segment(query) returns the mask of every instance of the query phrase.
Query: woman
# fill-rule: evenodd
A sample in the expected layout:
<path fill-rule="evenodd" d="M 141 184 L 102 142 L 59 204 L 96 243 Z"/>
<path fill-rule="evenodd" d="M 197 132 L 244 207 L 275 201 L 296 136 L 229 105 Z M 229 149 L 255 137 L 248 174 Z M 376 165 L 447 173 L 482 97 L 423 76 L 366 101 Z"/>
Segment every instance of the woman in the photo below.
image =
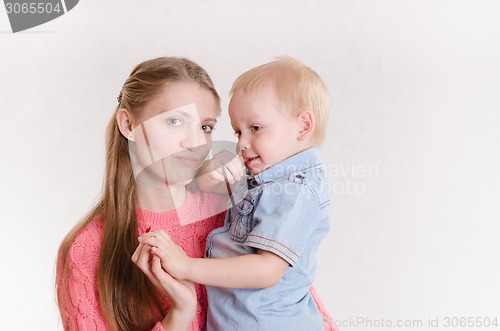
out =
<path fill-rule="evenodd" d="M 108 127 L 107 140 L 106 175 L 102 198 L 86 217 L 70 231 L 62 243 L 58 255 L 56 280 L 58 303 L 64 328 L 68 330 L 202 330 L 206 320 L 206 293 L 202 286 L 176 280 L 162 270 L 158 259 L 153 257 L 150 261 L 150 268 L 142 271 L 132 262 L 151 257 L 147 247 L 139 246 L 138 236 L 150 229 L 163 229 L 191 256 L 203 257 L 206 235 L 223 222 L 226 201 L 222 196 L 189 191 L 186 187 L 192 180 L 210 149 L 212 129 L 220 112 L 220 99 L 207 73 L 194 62 L 179 58 L 159 58 L 144 62 L 136 66 L 125 83 L 119 96 L 117 109 Z"/>

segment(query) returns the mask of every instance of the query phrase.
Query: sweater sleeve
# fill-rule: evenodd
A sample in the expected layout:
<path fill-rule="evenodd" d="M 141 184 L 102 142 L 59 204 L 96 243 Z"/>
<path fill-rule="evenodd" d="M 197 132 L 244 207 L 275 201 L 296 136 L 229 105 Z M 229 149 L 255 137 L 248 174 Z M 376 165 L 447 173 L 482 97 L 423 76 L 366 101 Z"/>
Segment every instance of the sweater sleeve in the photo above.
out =
<path fill-rule="evenodd" d="M 67 271 L 63 280 L 66 285 L 65 301 L 59 303 L 61 316 L 65 330 L 106 330 L 105 321 L 99 303 L 97 284 L 97 271 L 102 237 L 101 229 L 94 223 L 90 223 L 77 237 L 70 248 L 67 259 Z"/>
<path fill-rule="evenodd" d="M 163 327 L 161 323 L 159 322 L 158 321 L 151 331 L 166 331 Z"/>
<path fill-rule="evenodd" d="M 317 292 L 313 286 L 311 286 L 310 291 L 311 294 L 319 310 L 324 322 L 325 331 L 339 331 L 335 324 L 335 323 L 329 314 L 319 296 Z"/>
<path fill-rule="evenodd" d="M 107 329 L 106 324 L 99 302 L 97 275 L 103 231 L 100 223 L 95 221 L 91 223 L 79 233 L 69 250 L 67 264 L 68 271 L 65 277 L 62 281 L 66 283 L 67 293 L 64 293 L 65 300 L 59 302 L 59 306 L 62 322 L 65 330 L 93 331 L 98 330 L 102 331 Z M 198 331 L 202 329 L 198 325 L 205 320 L 201 316 L 197 316 L 190 329 L 192 331 Z M 150 331 L 166 331 L 159 320 Z M 206 315 L 206 310 L 202 312 Z"/>

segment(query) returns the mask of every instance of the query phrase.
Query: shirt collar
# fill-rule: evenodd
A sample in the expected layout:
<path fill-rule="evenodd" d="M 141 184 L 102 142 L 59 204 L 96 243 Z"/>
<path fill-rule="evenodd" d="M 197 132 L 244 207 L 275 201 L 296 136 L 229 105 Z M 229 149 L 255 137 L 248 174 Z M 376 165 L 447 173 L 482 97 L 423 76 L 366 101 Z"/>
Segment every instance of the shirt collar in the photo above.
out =
<path fill-rule="evenodd" d="M 307 169 L 321 164 L 317 148 L 313 147 L 292 156 L 272 166 L 255 176 L 250 178 L 249 181 L 253 179 L 260 185 L 261 184 L 281 178 L 287 178 L 292 174 L 298 172 L 304 171 Z"/>

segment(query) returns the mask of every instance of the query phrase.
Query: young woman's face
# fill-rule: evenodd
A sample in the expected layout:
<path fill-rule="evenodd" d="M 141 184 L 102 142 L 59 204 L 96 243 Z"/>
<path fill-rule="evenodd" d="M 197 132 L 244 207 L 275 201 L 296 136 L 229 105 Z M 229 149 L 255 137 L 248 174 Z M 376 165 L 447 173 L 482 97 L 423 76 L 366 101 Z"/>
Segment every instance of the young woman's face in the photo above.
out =
<path fill-rule="evenodd" d="M 215 126 L 218 113 L 218 105 L 215 98 L 211 92 L 195 83 L 178 83 L 168 83 L 163 91 L 140 111 L 140 117 L 136 122 L 133 132 L 135 142 L 130 142 L 129 147 L 134 175 L 140 185 L 154 187 L 160 187 L 166 185 L 187 185 L 194 177 L 199 167 L 210 150 L 212 130 Z"/>

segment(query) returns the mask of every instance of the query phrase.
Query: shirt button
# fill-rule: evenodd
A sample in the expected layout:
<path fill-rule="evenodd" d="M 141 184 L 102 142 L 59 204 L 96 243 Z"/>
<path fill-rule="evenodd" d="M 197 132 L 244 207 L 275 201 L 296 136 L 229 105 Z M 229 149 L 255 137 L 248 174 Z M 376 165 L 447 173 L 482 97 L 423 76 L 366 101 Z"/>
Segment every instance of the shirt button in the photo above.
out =
<path fill-rule="evenodd" d="M 247 181 L 247 185 L 249 189 L 253 188 L 258 186 L 258 183 L 256 179 L 254 178 L 249 178 Z"/>
<path fill-rule="evenodd" d="M 305 178 L 302 174 L 300 174 L 296 175 L 297 180 L 298 179 L 302 179 L 301 180 Z"/>

